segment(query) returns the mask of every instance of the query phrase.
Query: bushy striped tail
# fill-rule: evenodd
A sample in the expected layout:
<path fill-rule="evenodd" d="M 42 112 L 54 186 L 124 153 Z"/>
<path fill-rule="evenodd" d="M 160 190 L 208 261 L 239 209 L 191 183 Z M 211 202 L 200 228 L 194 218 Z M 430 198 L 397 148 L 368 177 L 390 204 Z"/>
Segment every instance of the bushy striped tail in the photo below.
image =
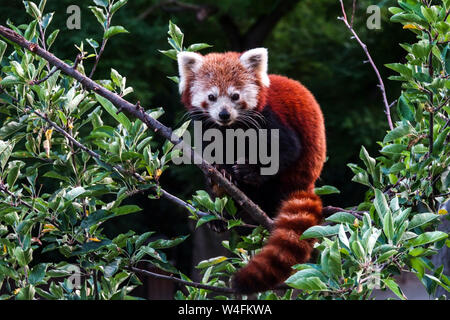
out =
<path fill-rule="evenodd" d="M 251 259 L 248 265 L 238 271 L 234 276 L 232 280 L 232 287 L 241 293 L 248 294 L 268 290 L 273 288 L 277 285 L 286 280 L 291 274 L 293 265 L 305 262 L 309 260 L 313 247 L 314 239 L 299 240 L 299 238 L 304 231 L 320 222 L 322 213 L 322 204 L 320 198 L 316 195 L 312 193 L 302 191 L 298 191 L 291 194 L 289 198 L 282 203 L 281 208 L 274 222 L 274 229 L 267 242 L 260 252 Z"/>

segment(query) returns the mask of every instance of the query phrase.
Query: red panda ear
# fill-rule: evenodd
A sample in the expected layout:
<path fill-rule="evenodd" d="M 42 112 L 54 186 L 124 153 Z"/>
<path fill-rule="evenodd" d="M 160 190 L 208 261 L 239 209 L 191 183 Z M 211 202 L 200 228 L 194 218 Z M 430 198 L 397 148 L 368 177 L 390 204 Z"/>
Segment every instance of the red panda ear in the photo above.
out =
<path fill-rule="evenodd" d="M 240 56 L 240 60 L 243 66 L 250 70 L 259 76 L 264 86 L 269 87 L 270 81 L 267 73 L 268 67 L 268 52 L 266 48 L 255 48 L 245 52 Z"/>
<path fill-rule="evenodd" d="M 180 52 L 177 56 L 179 72 L 180 80 L 179 85 L 180 93 L 182 93 L 185 89 L 186 82 L 186 78 L 198 71 L 201 66 L 203 62 L 203 56 L 197 53 L 191 52 Z"/>

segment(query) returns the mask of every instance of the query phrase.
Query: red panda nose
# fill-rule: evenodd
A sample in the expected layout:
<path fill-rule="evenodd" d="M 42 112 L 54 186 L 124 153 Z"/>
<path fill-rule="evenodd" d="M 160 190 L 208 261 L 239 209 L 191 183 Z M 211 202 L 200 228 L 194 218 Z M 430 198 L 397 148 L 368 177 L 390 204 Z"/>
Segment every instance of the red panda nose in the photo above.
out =
<path fill-rule="evenodd" d="M 219 114 L 220 121 L 221 120 L 226 121 L 230 119 L 230 114 L 227 110 L 223 109 Z"/>

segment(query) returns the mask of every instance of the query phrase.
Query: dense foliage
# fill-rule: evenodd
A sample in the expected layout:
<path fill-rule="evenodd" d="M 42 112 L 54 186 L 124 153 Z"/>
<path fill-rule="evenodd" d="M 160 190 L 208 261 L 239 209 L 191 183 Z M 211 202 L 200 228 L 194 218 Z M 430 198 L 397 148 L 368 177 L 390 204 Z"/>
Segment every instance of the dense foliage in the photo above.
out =
<path fill-rule="evenodd" d="M 168 261 L 164 250 L 182 244 L 188 237 L 183 234 L 171 239 L 154 238 L 160 230 L 138 233 L 132 230 L 126 233 L 106 234 L 102 227 L 109 221 L 141 211 L 141 207 L 126 201 L 135 194 L 143 194 L 158 200 L 164 187 L 164 177 L 172 168 L 170 160 L 176 152 L 170 142 L 162 141 L 140 121 L 119 112 L 111 102 L 86 90 L 75 80 L 48 65 L 47 61 L 8 41 L 0 40 L 0 114 L 0 256 L 0 287 L 2 299 L 131 299 L 130 291 L 141 284 L 133 268 L 144 263 L 173 274 L 187 281 L 191 280 Z M 374 158 L 363 146 L 360 153 L 361 165 L 348 164 L 355 175 L 353 180 L 367 188 L 364 200 L 359 205 L 328 217 L 327 224 L 310 228 L 302 238 L 319 238 L 317 263 L 297 265 L 293 274 L 285 283 L 299 291 L 258 293 L 258 299 L 369 299 L 374 288 L 388 288 L 403 299 L 402 293 L 392 276 L 405 271 L 413 271 L 432 295 L 439 285 L 448 291 L 450 283 L 441 266 L 434 266 L 428 258 L 448 243 L 447 233 L 436 230 L 440 219 L 449 217 L 444 205 L 449 197 L 449 102 L 448 98 L 450 65 L 448 0 L 432 6 L 414 0 L 398 1 L 398 7 L 390 8 L 392 22 L 399 22 L 418 38 L 413 44 L 400 44 L 407 51 L 406 62 L 385 65 L 397 72 L 391 79 L 402 82 L 402 91 L 394 110 L 395 127 L 379 143 L 380 150 Z M 269 232 L 257 226 L 250 234 L 243 236 L 237 231 L 242 223 L 231 198 L 211 199 L 205 191 L 198 190 L 191 197 L 188 214 L 198 228 L 208 221 L 222 218 L 224 209 L 234 217 L 228 221 L 231 236 L 221 244 L 231 252 L 229 256 L 213 257 L 196 265 L 203 272 L 202 284 L 227 288 L 230 276 L 260 248 Z M 67 62 L 88 76 L 104 45 L 126 35 L 126 27 L 116 25 L 114 19 L 127 1 L 95 0 L 91 10 L 102 29 L 102 42 L 89 38 L 77 45 L 78 59 Z M 51 27 L 53 13 L 46 13 L 46 0 L 39 3 L 23 2 L 32 22 L 16 26 L 8 21 L 8 26 L 27 39 L 51 50 L 59 33 Z M 171 22 L 169 28 L 169 48 L 161 51 L 172 59 L 182 50 L 194 51 L 208 48 L 206 44 L 185 45 L 182 31 Z M 97 82 L 121 96 L 132 95 L 133 89 L 127 85 L 127 78 L 112 68 L 108 78 Z M 233 298 L 210 290 L 188 287 L 176 293 L 176 299 Z M 327 194 L 337 191 L 332 187 L 324 186 L 316 189 L 317 194 Z M 157 119 L 165 112 L 160 108 L 145 111 Z M 80 275 L 80 288 L 73 288 L 74 275 Z M 177 128 L 178 135 L 187 129 L 187 122 Z M 167 73 L 172 80 L 177 81 L 173 74 Z"/>

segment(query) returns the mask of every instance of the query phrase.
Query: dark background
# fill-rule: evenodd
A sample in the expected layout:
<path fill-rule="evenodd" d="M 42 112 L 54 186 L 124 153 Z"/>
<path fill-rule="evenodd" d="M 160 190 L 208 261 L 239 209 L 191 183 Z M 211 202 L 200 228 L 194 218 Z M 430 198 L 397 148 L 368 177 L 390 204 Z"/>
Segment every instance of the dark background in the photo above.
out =
<path fill-rule="evenodd" d="M 163 107 L 167 113 L 159 119 L 165 124 L 173 127 L 181 124 L 181 118 L 185 112 L 180 102 L 177 85 L 166 78 L 177 73 L 176 63 L 159 53 L 157 49 L 168 50 L 167 35 L 168 21 L 172 20 L 184 31 L 186 45 L 205 41 L 215 47 L 201 52 L 239 50 L 262 46 L 269 48 L 269 72 L 285 75 L 300 81 L 313 92 L 324 112 L 327 133 L 328 159 L 318 186 L 326 184 L 336 186 L 342 194 L 323 196 L 324 205 L 349 206 L 360 203 L 364 196 L 364 189 L 351 181 L 352 174 L 346 163 L 358 163 L 360 146 L 364 145 L 372 155 L 377 155 L 377 141 L 381 140 L 388 128 L 375 74 L 368 63 L 364 63 L 366 57 L 343 23 L 336 18 L 342 14 L 338 0 L 245 0 L 199 1 L 132 0 L 114 16 L 112 24 L 124 26 L 130 33 L 116 36 L 110 39 L 95 75 L 97 79 L 108 78 L 112 67 L 125 76 L 135 92 L 127 97 L 130 102 L 140 101 L 142 106 L 149 108 Z M 396 24 L 389 23 L 387 7 L 395 5 L 396 1 L 357 1 L 355 28 L 360 37 L 367 45 L 385 81 L 389 101 L 398 97 L 400 90 L 398 83 L 386 79 L 391 74 L 383 64 L 402 61 L 405 54 L 399 43 L 412 41 L 412 35 Z M 46 12 L 56 11 L 48 34 L 58 27 L 61 31 L 51 51 L 60 58 L 74 61 L 77 52 L 74 46 L 87 38 L 93 38 L 101 44 L 102 30 L 89 8 L 93 1 L 48 0 Z M 132 229 L 138 233 L 154 230 L 165 237 L 191 233 L 192 229 L 184 211 L 163 200 L 150 200 L 142 195 L 128 200 L 144 208 L 142 213 L 115 220 L 104 228 L 110 236 Z M 195 190 L 204 188 L 200 172 L 195 166 L 172 167 L 162 176 L 162 185 L 171 192 L 188 200 Z M 186 274 L 191 274 L 192 265 L 210 254 L 201 242 L 209 238 L 196 233 L 189 240 L 169 253 L 176 266 Z M 5 24 L 8 18 L 16 25 L 30 22 L 31 17 L 25 13 L 22 1 L 0 0 L 0 23 Z M 376 3 L 382 8 L 381 30 L 369 30 L 366 26 L 366 7 Z M 67 7 L 75 3 L 82 8 L 81 30 L 66 29 Z M 137 294 L 147 297 L 171 297 L 172 284 L 152 283 L 147 288 L 148 295 L 142 291 Z M 93 62 L 85 61 L 85 69 L 90 72 Z M 352 1 L 345 1 L 350 16 Z M 394 107 L 393 112 L 394 122 L 396 117 Z"/>

